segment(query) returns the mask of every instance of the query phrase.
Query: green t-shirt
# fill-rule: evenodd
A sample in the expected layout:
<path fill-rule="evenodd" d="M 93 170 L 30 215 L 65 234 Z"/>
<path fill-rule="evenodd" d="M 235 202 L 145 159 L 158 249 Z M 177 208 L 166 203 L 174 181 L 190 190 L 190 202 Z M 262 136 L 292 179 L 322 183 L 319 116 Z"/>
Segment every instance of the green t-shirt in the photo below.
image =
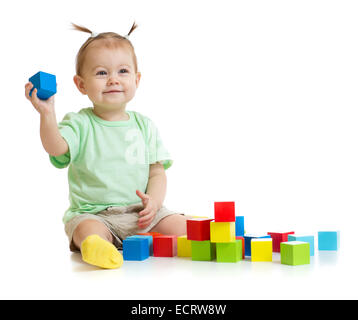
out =
<path fill-rule="evenodd" d="M 63 222 L 65 223 L 75 216 L 84 213 L 97 213 L 111 206 L 125 206 L 141 202 L 140 198 L 136 194 L 137 189 L 145 193 L 148 181 L 150 164 L 161 162 L 166 170 L 173 164 L 168 152 L 161 141 L 157 128 L 150 119 L 135 111 L 126 111 L 130 118 L 126 121 L 107 121 L 100 118 L 93 113 L 93 108 L 85 108 L 76 113 L 72 112 L 65 115 L 64 119 L 59 124 L 59 131 L 68 144 L 69 150 L 66 154 L 59 156 L 50 156 L 51 163 L 58 168 L 64 168 L 68 166 L 68 175 L 70 208 L 64 213 Z"/>

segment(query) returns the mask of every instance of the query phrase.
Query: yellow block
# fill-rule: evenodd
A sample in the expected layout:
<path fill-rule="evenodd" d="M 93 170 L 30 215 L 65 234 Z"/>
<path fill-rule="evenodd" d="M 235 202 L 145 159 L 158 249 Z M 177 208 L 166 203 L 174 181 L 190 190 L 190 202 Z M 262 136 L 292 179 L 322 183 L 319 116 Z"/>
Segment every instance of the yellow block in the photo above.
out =
<path fill-rule="evenodd" d="M 180 257 L 191 257 L 191 240 L 188 240 L 186 235 L 182 236 L 178 236 L 177 239 L 177 256 Z"/>
<path fill-rule="evenodd" d="M 268 261 L 272 261 L 272 239 L 267 238 L 263 238 L 261 239 L 252 239 L 251 242 L 251 261 L 254 262 Z"/>
<path fill-rule="evenodd" d="M 234 242 L 236 240 L 235 235 L 235 222 L 219 222 L 211 221 L 210 224 L 210 241 L 216 243 L 230 242 Z"/>

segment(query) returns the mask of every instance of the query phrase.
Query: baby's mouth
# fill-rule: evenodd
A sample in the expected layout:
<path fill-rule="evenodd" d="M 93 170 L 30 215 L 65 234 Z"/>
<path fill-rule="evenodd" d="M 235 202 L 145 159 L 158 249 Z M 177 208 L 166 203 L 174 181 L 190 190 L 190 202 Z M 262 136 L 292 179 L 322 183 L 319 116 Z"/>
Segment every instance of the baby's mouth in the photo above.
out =
<path fill-rule="evenodd" d="M 117 90 L 111 90 L 103 92 L 105 94 L 106 94 L 121 93 L 125 91 Z"/>

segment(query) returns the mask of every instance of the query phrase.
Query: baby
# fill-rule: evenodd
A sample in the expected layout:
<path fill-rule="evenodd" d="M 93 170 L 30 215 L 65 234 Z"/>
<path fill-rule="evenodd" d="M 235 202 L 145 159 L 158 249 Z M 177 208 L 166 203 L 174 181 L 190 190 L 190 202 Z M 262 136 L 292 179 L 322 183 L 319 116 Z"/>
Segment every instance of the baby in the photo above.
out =
<path fill-rule="evenodd" d="M 118 268 L 123 264 L 123 258 L 119 251 L 125 238 L 136 233 L 156 232 L 173 235 L 182 235 L 186 233 L 186 216 L 169 210 L 163 206 L 166 190 L 166 170 L 172 165 L 172 161 L 160 138 L 157 128 L 149 118 L 137 112 L 126 110 L 127 103 L 133 99 L 141 78 L 134 49 L 128 37 L 137 26 L 135 22 L 126 37 L 110 32 L 95 34 L 86 28 L 73 24 L 74 29 L 92 34 L 77 53 L 74 82 L 79 91 L 91 100 L 93 107 L 85 108 L 77 113 L 73 112 L 66 114 L 63 120 L 57 125 L 53 96 L 47 100 L 39 100 L 36 89 L 30 94 L 33 84 L 29 82 L 25 86 L 25 95 L 40 114 L 40 135 L 44 149 L 49 154 L 51 163 L 58 168 L 68 167 L 68 173 L 70 208 L 64 214 L 63 220 L 71 251 L 80 251 L 84 262 L 103 268 Z"/>

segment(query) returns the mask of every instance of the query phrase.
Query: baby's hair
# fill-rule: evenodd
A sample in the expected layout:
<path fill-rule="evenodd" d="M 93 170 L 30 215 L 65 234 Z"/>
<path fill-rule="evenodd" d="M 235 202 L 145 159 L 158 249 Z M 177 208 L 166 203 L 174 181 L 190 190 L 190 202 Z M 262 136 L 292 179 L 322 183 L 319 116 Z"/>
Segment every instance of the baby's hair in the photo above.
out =
<path fill-rule="evenodd" d="M 130 30 L 126 36 L 122 36 L 114 32 L 107 32 L 95 34 L 90 30 L 86 27 L 77 25 L 72 22 L 73 29 L 79 31 L 87 33 L 91 35 L 81 47 L 77 53 L 76 62 L 76 74 L 81 76 L 81 73 L 85 57 L 86 50 L 91 43 L 97 40 L 105 39 L 104 45 L 108 48 L 114 48 L 125 45 L 131 50 L 134 62 L 135 72 L 136 73 L 138 72 L 137 59 L 135 53 L 134 48 L 128 37 L 138 26 L 135 22 L 134 22 Z"/>

